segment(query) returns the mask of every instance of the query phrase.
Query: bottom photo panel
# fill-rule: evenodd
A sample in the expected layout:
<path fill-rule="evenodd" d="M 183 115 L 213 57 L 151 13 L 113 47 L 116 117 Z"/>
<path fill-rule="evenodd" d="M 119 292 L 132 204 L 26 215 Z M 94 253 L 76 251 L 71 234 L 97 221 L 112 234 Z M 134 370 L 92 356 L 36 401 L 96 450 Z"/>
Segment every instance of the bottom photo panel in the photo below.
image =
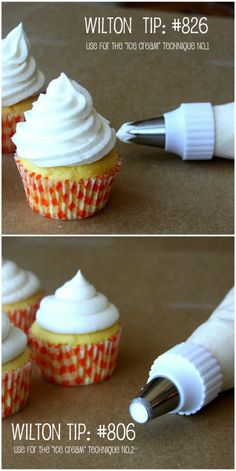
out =
<path fill-rule="evenodd" d="M 234 369 L 233 365 L 234 341 L 234 237 L 3 237 L 2 299 L 2 465 L 4 469 L 153 469 L 234 468 Z"/>

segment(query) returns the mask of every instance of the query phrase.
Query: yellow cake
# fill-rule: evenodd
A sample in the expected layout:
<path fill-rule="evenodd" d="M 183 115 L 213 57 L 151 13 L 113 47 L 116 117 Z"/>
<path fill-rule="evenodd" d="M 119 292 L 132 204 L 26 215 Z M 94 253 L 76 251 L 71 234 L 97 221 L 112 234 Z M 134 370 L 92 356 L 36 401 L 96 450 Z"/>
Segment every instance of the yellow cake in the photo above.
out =
<path fill-rule="evenodd" d="M 90 333 L 82 334 L 60 334 L 52 332 L 42 328 L 36 321 L 31 328 L 31 335 L 39 339 L 56 345 L 59 344 L 67 344 L 73 346 L 101 342 L 110 337 L 114 335 L 118 332 L 120 328 L 120 324 L 118 322 L 106 329 L 99 331 Z"/>
<path fill-rule="evenodd" d="M 13 309 L 23 309 L 27 308 L 27 306 L 36 304 L 37 303 L 41 300 L 44 294 L 43 290 L 39 290 L 38 292 L 33 295 L 28 297 L 25 299 L 9 304 L 4 304 L 2 305 L 4 313 L 5 312 L 6 312 Z"/>
<path fill-rule="evenodd" d="M 30 97 L 23 100 L 15 104 L 8 106 L 6 106 L 2 107 L 2 114 L 5 115 L 9 115 L 20 114 L 31 109 L 34 102 L 35 101 L 38 99 L 38 95 L 36 96 Z"/>
<path fill-rule="evenodd" d="M 30 350 L 27 346 L 26 348 L 23 353 L 22 353 L 18 356 L 12 360 L 2 365 L 2 371 L 3 373 L 7 371 L 10 372 L 17 369 L 21 367 L 30 360 L 31 354 Z"/>
<path fill-rule="evenodd" d="M 101 175 L 105 172 L 110 170 L 117 164 L 119 157 L 117 151 L 114 149 L 105 156 L 100 160 L 90 164 L 85 165 L 53 167 L 45 168 L 36 166 L 27 160 L 21 157 L 17 156 L 17 158 L 22 166 L 28 173 L 32 173 L 39 174 L 43 177 L 47 177 L 54 181 L 73 180 L 77 180 L 94 177 Z"/>

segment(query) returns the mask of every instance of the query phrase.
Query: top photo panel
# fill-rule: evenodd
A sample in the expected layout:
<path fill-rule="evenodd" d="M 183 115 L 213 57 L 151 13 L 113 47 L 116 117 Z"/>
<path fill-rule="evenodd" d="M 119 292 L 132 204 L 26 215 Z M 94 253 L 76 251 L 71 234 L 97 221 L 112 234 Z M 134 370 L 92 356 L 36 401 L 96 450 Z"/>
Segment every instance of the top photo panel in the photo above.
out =
<path fill-rule="evenodd" d="M 70 235 L 125 234 L 234 234 L 234 2 L 167 2 L 140 3 L 40 2 L 2 2 L 2 234 Z"/>

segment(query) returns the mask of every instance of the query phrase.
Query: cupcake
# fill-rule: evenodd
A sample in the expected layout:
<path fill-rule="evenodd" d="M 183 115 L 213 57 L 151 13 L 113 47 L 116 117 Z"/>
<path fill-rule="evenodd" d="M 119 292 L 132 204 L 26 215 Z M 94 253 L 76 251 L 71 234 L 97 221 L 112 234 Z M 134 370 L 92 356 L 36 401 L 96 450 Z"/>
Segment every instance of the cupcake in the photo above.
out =
<path fill-rule="evenodd" d="M 13 324 L 21 329 L 27 334 L 30 327 L 34 321 L 39 304 L 44 294 L 41 288 L 39 279 L 36 275 L 28 271 L 26 271 L 18 267 L 13 261 L 3 260 L 2 269 L 2 299 L 3 309 Z"/>
<path fill-rule="evenodd" d="M 11 325 L 9 319 L 5 313 L 2 313 L 2 417 L 6 417 L 15 413 L 22 409 L 25 405 L 29 396 L 29 390 L 32 367 L 32 358 L 31 353 L 27 345 L 27 338 L 23 331 Z"/>
<path fill-rule="evenodd" d="M 16 123 L 24 120 L 24 112 L 32 108 L 32 104 L 36 99 L 39 92 L 44 84 L 45 78 L 42 72 L 37 68 L 35 60 L 30 54 L 29 42 L 24 32 L 21 22 L 17 27 L 12 30 L 2 42 L 2 153 L 9 153 L 14 152 L 15 147 L 11 139 L 16 129 Z"/>
<path fill-rule="evenodd" d="M 36 316 L 36 320 L 29 331 L 29 339 L 35 354 L 36 361 L 45 379 L 52 383 L 67 386 L 86 385 L 99 382 L 111 376 L 115 368 L 121 329 L 118 309 L 102 294 L 98 293 L 94 287 L 86 281 L 80 271 L 73 278 L 56 290 L 55 294 L 43 298 Z"/>
<path fill-rule="evenodd" d="M 116 139 L 115 132 L 104 118 L 95 111 L 91 97 L 88 91 L 62 73 L 58 78 L 50 83 L 45 94 L 41 94 L 31 110 L 25 113 L 26 122 L 18 123 L 16 133 L 12 139 L 17 148 L 15 159 L 22 179 L 29 206 L 35 211 L 45 217 L 66 220 L 72 220 L 86 218 L 101 210 L 107 202 L 113 181 L 118 173 L 120 166 L 120 160 L 114 147 Z"/>

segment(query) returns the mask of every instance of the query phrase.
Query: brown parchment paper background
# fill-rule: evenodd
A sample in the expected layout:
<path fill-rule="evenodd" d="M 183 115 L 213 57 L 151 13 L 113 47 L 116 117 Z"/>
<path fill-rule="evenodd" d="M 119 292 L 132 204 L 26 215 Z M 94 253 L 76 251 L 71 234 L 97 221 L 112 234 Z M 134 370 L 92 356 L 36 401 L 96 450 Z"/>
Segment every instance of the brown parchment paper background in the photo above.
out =
<path fill-rule="evenodd" d="M 129 9 L 112 4 L 67 2 L 3 2 L 3 37 L 22 20 L 38 64 L 45 73 L 47 82 L 55 78 L 63 71 L 88 89 L 92 94 L 96 109 L 109 120 L 116 130 L 126 121 L 145 119 L 157 116 L 176 107 L 182 102 L 207 101 L 218 104 L 233 100 L 233 19 L 208 18 L 209 32 L 205 35 L 185 35 L 173 32 L 171 25 L 173 18 L 182 16 L 145 9 Z M 113 189 L 111 198 L 105 210 L 89 220 L 70 222 L 47 220 L 33 213 L 27 205 L 21 181 L 12 157 L 3 155 L 3 233 L 8 234 L 180 234 L 233 234 L 233 163 L 222 159 L 215 159 L 209 162 L 184 162 L 178 157 L 153 148 L 118 143 L 117 147 L 123 159 L 123 167 Z M 86 42 L 93 41 L 208 41 L 211 50 L 186 52 L 176 51 L 86 51 Z M 84 16 L 133 16 L 133 35 L 85 35 Z M 145 35 L 141 16 L 160 16 L 166 25 L 166 34 Z"/>
<path fill-rule="evenodd" d="M 40 276 L 45 289 L 50 293 L 71 277 L 80 266 L 89 281 L 119 307 L 123 329 L 117 368 L 113 376 L 103 383 L 86 387 L 64 388 L 46 383 L 35 367 L 29 403 L 23 411 L 3 421 L 2 436 L 3 468 L 122 468 L 233 468 L 233 391 L 225 392 L 194 416 L 166 415 L 144 426 L 136 425 L 136 438 L 134 442 L 110 442 L 96 437 L 96 430 L 99 424 L 118 423 L 128 423 L 132 421 L 128 412 L 128 404 L 146 381 L 150 366 L 158 355 L 177 343 L 185 340 L 197 326 L 206 319 L 233 284 L 233 238 L 64 238 L 3 238 L 3 255 L 16 261 L 20 266 L 32 270 Z M 67 422 L 84 422 L 91 432 L 91 441 L 69 442 L 64 432 L 60 445 L 132 445 L 136 447 L 135 454 L 95 455 L 82 454 L 44 455 L 14 454 L 11 423 L 62 423 L 63 428 Z M 23 440 L 14 444 L 43 444 L 38 441 L 27 443 Z"/>

